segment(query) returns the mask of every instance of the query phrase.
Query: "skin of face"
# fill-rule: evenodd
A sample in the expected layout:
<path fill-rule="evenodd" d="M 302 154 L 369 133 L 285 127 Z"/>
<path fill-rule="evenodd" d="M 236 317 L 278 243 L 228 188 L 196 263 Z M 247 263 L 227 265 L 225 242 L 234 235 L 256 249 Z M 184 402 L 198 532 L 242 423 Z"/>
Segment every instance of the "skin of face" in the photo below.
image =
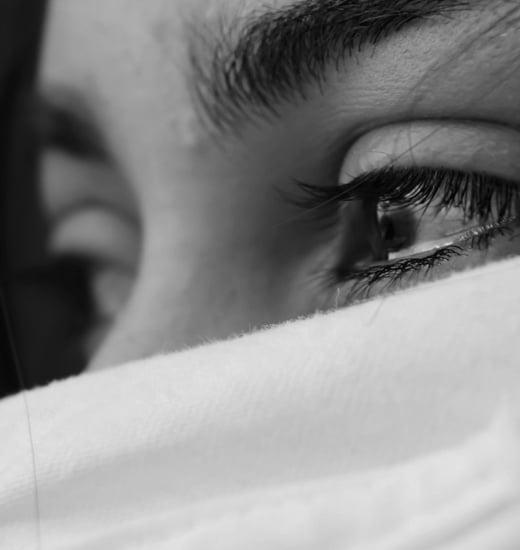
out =
<path fill-rule="evenodd" d="M 221 339 L 327 308 L 333 298 L 319 283 L 320 270 L 332 253 L 329 244 L 279 196 L 297 180 L 334 185 L 351 144 L 367 133 L 389 125 L 419 120 L 479 122 L 511 129 L 520 128 L 518 52 L 518 26 L 507 17 L 508 2 L 493 1 L 464 13 L 416 25 L 359 52 L 342 66 L 331 67 L 323 87 L 312 86 L 304 97 L 279 103 L 276 115 L 255 115 L 221 136 L 201 115 L 193 85 L 192 48 L 205 53 L 195 29 L 208 29 L 209 42 L 221 24 L 267 5 L 261 1 L 127 0 L 51 0 L 40 76 L 41 88 L 46 94 L 79 96 L 101 133 L 111 159 L 101 165 L 53 151 L 44 152 L 42 194 L 51 221 L 64 192 L 60 182 L 72 182 L 71 202 L 95 204 L 95 208 L 77 208 L 71 219 L 54 222 L 54 240 L 57 250 L 90 247 L 99 265 L 95 278 L 101 302 L 113 301 L 116 314 L 91 337 L 98 343 L 89 368 L 95 369 Z M 274 0 L 268 7 L 281 8 L 290 2 Z"/>

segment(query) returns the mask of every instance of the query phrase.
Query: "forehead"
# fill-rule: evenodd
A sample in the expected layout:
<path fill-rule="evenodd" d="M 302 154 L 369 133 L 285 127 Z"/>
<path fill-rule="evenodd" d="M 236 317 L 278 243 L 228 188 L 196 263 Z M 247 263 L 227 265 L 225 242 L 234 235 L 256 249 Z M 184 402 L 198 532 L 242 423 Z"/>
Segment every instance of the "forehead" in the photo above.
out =
<path fill-rule="evenodd" d="M 293 4 L 293 0 L 152 0 L 145 2 L 138 0 L 95 0 L 87 2 L 80 0 L 50 0 L 47 30 L 47 48 L 53 58 L 58 57 L 64 62 L 73 57 L 93 55 L 105 46 L 115 49 L 117 43 L 124 44 L 123 52 L 130 56 L 135 49 L 141 53 L 148 48 L 160 46 L 168 49 L 169 56 L 175 56 L 172 46 L 181 44 L 189 39 L 188 27 L 193 26 L 214 25 L 243 13 L 282 7 Z M 74 42 L 81 45 L 80 49 L 65 49 L 61 46 L 66 42 Z"/>
<path fill-rule="evenodd" d="M 137 131 L 159 131 L 165 118 L 164 105 L 188 106 L 190 102 L 183 75 L 188 70 L 186 22 L 211 21 L 222 9 L 222 2 L 218 0 L 100 0 L 50 0 L 40 72 L 41 87 L 52 94 L 57 90 L 69 91 L 88 99 L 89 107 L 105 127 L 117 134 L 106 138 L 123 145 L 127 140 L 125 136 L 137 135 Z M 176 109 L 174 117 L 190 117 L 186 109 Z M 153 97 L 156 101 L 143 105 L 143 98 Z M 147 128 L 141 123 L 139 129 L 135 125 L 145 119 Z M 191 122 L 180 121 L 183 126 L 190 126 Z M 120 121 L 119 125 L 111 124 L 113 119 Z M 150 137 L 144 136 L 143 145 Z M 157 112 L 152 112 L 155 104 Z"/>
<path fill-rule="evenodd" d="M 50 0 L 47 18 L 44 52 L 40 74 L 44 85 L 61 86 L 79 88 L 94 101 L 103 87 L 124 90 L 127 96 L 131 93 L 132 85 L 138 82 L 141 96 L 146 88 L 148 79 L 156 97 L 166 87 L 171 101 L 181 100 L 182 91 L 176 96 L 175 88 L 182 85 L 183 77 L 189 69 L 188 47 L 193 40 L 193 29 L 213 28 L 217 29 L 230 18 L 260 8 L 281 7 L 292 3 L 290 0 L 186 0 L 93 0 L 86 2 L 82 0 Z"/>

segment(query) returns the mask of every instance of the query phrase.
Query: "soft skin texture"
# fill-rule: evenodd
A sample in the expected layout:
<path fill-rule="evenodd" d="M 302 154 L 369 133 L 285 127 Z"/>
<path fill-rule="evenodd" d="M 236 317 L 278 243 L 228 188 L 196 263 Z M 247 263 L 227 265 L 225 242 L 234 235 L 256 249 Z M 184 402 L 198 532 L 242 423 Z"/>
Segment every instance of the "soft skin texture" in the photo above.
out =
<path fill-rule="evenodd" d="M 217 36 L 220 22 L 264 6 L 266 2 L 169 0 L 51 0 L 40 86 L 50 96 L 79 95 L 99 129 L 111 157 L 102 167 L 109 184 L 103 185 L 91 162 L 51 150 L 43 158 L 42 193 L 53 229 L 52 244 L 58 252 L 85 251 L 101 265 L 93 279 L 103 307 L 112 310 L 93 336 L 91 368 L 100 368 L 229 336 L 336 305 L 338 294 L 319 283 L 320 272 L 336 252 L 329 239 L 317 238 L 314 226 L 301 222 L 299 214 L 280 198 L 279 190 L 290 191 L 294 179 L 325 185 L 337 184 L 342 163 L 355 139 L 392 123 L 418 120 L 484 122 L 515 132 L 520 129 L 518 53 L 518 19 L 508 1 L 470 2 L 471 10 L 411 26 L 373 48 L 365 48 L 351 60 L 329 67 L 327 81 L 320 87 L 311 85 L 304 96 L 279 102 L 276 115 L 257 114 L 221 136 L 198 109 L 189 52 L 201 37 L 193 29 L 209 29 L 205 37 Z M 71 173 L 77 185 L 70 199 L 76 211 L 67 219 L 55 214 Z M 274 1 L 268 5 L 280 8 L 290 2 Z"/>

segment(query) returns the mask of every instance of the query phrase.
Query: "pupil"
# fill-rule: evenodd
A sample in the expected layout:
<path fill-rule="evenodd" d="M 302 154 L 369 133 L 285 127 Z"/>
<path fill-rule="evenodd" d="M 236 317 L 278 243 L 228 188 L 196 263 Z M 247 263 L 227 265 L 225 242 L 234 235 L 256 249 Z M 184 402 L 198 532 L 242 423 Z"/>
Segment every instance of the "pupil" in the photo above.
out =
<path fill-rule="evenodd" d="M 387 252 L 398 252 L 413 245 L 416 239 L 417 227 L 417 221 L 413 212 L 409 208 L 397 211 L 383 213 L 379 220 L 379 224 L 382 242 Z"/>
<path fill-rule="evenodd" d="M 391 242 L 395 239 L 396 235 L 396 231 L 393 220 L 387 215 L 385 215 L 380 219 L 381 234 L 382 238 L 385 243 Z"/>

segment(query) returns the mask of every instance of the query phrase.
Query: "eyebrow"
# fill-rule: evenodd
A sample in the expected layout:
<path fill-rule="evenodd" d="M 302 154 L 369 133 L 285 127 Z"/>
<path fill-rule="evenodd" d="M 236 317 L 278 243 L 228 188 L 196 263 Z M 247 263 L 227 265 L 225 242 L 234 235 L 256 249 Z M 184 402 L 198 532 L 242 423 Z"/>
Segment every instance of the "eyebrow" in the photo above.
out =
<path fill-rule="evenodd" d="M 195 93 L 202 116 L 221 132 L 236 129 L 243 120 L 248 120 L 257 115 L 276 114 L 280 103 L 299 97 L 304 100 L 310 83 L 321 89 L 331 66 L 339 70 L 342 64 L 357 51 L 368 45 L 376 46 L 384 39 L 415 22 L 468 9 L 471 0 L 302 0 L 288 6 L 236 18 L 228 24 L 220 23 L 220 31 L 214 41 L 198 33 L 198 45 L 191 48 L 190 59 L 194 74 Z M 209 59 L 200 48 L 201 43 L 209 53 Z"/>

